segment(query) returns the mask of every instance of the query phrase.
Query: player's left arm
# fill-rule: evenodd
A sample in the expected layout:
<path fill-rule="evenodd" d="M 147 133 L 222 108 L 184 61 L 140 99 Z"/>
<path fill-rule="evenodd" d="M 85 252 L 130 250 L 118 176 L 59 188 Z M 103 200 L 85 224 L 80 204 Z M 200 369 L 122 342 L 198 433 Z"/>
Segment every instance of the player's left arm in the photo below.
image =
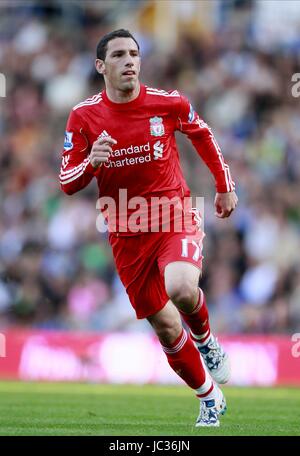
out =
<path fill-rule="evenodd" d="M 214 136 L 210 127 L 202 120 L 189 102 L 185 97 L 180 96 L 180 104 L 176 120 L 177 122 L 176 126 L 178 130 L 187 135 L 193 144 L 199 155 L 208 167 L 215 179 L 216 191 L 215 202 L 216 216 L 220 218 L 228 217 L 236 207 L 238 200 L 235 190 L 235 184 L 232 179 L 229 167 L 225 161 L 219 146 Z"/>

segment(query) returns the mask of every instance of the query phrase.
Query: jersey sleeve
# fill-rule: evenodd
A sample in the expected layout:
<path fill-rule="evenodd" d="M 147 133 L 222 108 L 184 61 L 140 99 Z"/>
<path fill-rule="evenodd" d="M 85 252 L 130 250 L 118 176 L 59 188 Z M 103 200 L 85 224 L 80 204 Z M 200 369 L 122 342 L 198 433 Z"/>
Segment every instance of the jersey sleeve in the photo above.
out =
<path fill-rule="evenodd" d="M 91 148 L 85 133 L 84 123 L 81 117 L 73 109 L 69 116 L 65 133 L 64 147 L 62 155 L 62 160 L 59 177 L 61 189 L 67 194 L 71 195 L 86 187 L 95 175 L 98 170 L 95 170 L 91 164 L 89 156 Z"/>
<path fill-rule="evenodd" d="M 188 136 L 197 151 L 199 155 L 208 167 L 215 179 L 216 191 L 222 193 L 233 191 L 235 188 L 235 184 L 232 180 L 228 164 L 226 163 L 219 147 L 210 127 L 201 119 L 188 100 L 181 95 L 180 98 L 180 104 L 177 119 L 176 129 Z"/>

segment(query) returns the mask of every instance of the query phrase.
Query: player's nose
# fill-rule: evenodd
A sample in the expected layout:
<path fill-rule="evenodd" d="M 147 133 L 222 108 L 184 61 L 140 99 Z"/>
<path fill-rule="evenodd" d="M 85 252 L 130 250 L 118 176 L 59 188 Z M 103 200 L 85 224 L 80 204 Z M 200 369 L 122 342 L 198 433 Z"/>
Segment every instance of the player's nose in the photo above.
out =
<path fill-rule="evenodd" d="M 134 62 L 130 61 L 126 61 L 125 66 L 127 68 L 132 68 L 134 66 Z"/>
<path fill-rule="evenodd" d="M 134 66 L 134 58 L 129 54 L 127 54 L 125 64 L 126 67 L 130 67 Z"/>

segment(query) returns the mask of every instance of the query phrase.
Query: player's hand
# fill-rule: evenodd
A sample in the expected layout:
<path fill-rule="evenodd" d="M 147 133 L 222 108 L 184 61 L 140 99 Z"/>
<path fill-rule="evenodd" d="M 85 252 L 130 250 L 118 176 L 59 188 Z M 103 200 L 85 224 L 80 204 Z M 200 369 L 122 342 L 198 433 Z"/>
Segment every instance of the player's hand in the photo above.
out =
<path fill-rule="evenodd" d="M 237 205 L 238 199 L 236 194 L 233 190 L 232 192 L 222 193 L 216 193 L 215 200 L 214 202 L 216 211 L 215 213 L 216 217 L 220 218 L 224 218 L 229 217 Z"/>
<path fill-rule="evenodd" d="M 91 165 L 95 168 L 97 168 L 102 165 L 103 162 L 107 162 L 109 160 L 110 154 L 112 154 L 113 150 L 112 150 L 111 146 L 117 144 L 116 140 L 108 136 L 103 138 L 98 138 L 93 144 L 90 155 L 90 161 Z"/>

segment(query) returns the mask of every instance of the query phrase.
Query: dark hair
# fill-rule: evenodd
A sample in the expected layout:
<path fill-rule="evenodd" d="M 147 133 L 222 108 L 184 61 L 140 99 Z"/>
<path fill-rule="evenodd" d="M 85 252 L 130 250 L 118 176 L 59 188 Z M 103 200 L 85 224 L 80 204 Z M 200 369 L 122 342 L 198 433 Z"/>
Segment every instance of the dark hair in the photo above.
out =
<path fill-rule="evenodd" d="M 137 45 L 139 51 L 140 49 L 139 45 L 138 43 L 131 33 L 127 30 L 123 29 L 118 29 L 107 34 L 102 37 L 97 46 L 96 54 L 98 59 L 105 60 L 107 51 L 107 46 L 108 42 L 116 38 L 130 38 L 134 40 Z"/>

